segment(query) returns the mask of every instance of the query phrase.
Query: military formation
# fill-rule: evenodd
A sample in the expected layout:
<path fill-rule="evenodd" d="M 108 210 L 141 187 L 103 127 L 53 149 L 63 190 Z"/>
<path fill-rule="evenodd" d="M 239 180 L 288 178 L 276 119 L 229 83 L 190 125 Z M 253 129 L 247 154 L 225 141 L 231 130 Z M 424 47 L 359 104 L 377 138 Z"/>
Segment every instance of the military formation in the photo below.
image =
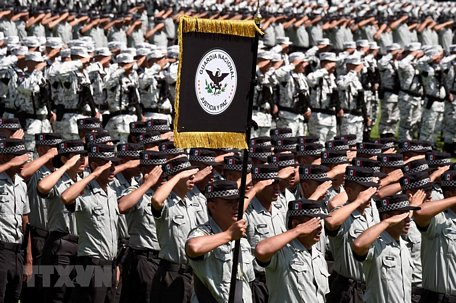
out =
<path fill-rule="evenodd" d="M 456 165 L 452 163 L 456 141 L 456 67 L 456 47 L 453 43 L 454 4 L 369 1 L 345 2 L 260 1 L 261 28 L 265 35 L 259 40 L 249 145 L 245 197 L 240 196 L 243 161 L 242 151 L 234 149 L 182 149 L 175 147 L 172 128 L 178 69 L 177 23 L 181 15 L 230 20 L 251 20 L 256 13 L 256 1 L 179 2 L 49 1 L 44 9 L 43 3 L 20 1 L 20 5 L 2 7 L 0 17 L 0 302 L 229 302 L 235 240 L 241 240 L 234 302 L 456 302 Z M 380 138 L 371 139 L 371 130 L 378 118 Z M 244 219 L 238 220 L 240 198 L 244 201 Z M 436 149 L 442 140 L 444 153 Z"/>

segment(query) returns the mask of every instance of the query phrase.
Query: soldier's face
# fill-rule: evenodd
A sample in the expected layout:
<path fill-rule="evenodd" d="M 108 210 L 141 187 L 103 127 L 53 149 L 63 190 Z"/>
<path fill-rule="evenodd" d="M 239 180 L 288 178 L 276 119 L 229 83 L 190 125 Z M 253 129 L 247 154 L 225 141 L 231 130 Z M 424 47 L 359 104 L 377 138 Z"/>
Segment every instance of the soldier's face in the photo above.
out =
<path fill-rule="evenodd" d="M 320 225 L 320 227 L 315 230 L 311 233 L 307 235 L 300 236 L 298 239 L 303 243 L 306 245 L 312 245 L 320 241 L 321 233 L 322 229 L 322 225 Z M 292 226 L 293 228 L 300 224 L 306 223 L 307 222 L 314 218 L 312 217 L 303 216 L 301 217 L 293 218 L 292 222 Z"/>
<path fill-rule="evenodd" d="M 222 221 L 226 227 L 227 224 L 228 226 L 237 221 L 239 204 L 239 199 L 232 199 L 230 200 L 218 198 L 208 202 L 208 207 L 210 211 L 211 215 L 215 220 L 217 222 Z"/>
<path fill-rule="evenodd" d="M 319 184 L 320 183 L 314 180 L 304 180 L 300 182 L 303 198 L 309 198 L 316 190 Z"/>
<path fill-rule="evenodd" d="M 279 181 L 274 181 L 272 184 L 265 187 L 262 193 L 263 197 L 267 198 L 268 200 L 272 202 L 277 200 L 280 193 Z"/>

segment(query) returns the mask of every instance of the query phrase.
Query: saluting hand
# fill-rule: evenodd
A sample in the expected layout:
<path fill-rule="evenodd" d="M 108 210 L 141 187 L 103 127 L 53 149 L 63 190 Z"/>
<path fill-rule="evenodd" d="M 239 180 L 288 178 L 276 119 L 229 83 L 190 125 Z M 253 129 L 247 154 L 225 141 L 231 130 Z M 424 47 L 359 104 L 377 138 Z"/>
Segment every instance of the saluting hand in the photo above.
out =
<path fill-rule="evenodd" d="M 377 188 L 373 187 L 369 187 L 369 188 L 363 191 L 358 194 L 357 198 L 361 203 L 362 204 L 366 204 L 369 202 L 370 202 L 371 197 L 377 192 Z"/>
<path fill-rule="evenodd" d="M 97 166 L 96 168 L 92 173 L 95 177 L 96 178 L 97 178 L 106 170 L 111 168 L 112 164 L 112 162 L 110 161 L 104 164 L 105 165 Z"/>
<path fill-rule="evenodd" d="M 412 195 L 411 193 L 409 196 L 409 202 L 411 206 L 420 206 L 424 201 L 426 197 L 426 193 L 421 189 L 419 189 L 419 190 Z"/>
<path fill-rule="evenodd" d="M 25 154 L 18 156 L 16 156 L 9 161 L 8 164 L 12 167 L 17 167 L 21 166 L 29 161 L 30 157 L 30 155 L 29 153 L 25 153 Z"/>
<path fill-rule="evenodd" d="M 58 155 L 58 151 L 57 148 L 53 147 L 54 148 L 50 148 L 46 153 L 51 159 Z"/>
<path fill-rule="evenodd" d="M 320 184 L 312 195 L 312 197 L 318 200 L 324 196 L 331 187 L 332 185 L 332 181 L 326 181 Z"/>
<path fill-rule="evenodd" d="M 181 179 L 189 178 L 190 177 L 196 174 L 199 170 L 196 168 L 195 169 L 187 170 L 185 170 L 177 174 L 177 176 Z"/>
<path fill-rule="evenodd" d="M 77 154 L 75 155 L 68 160 L 65 164 L 66 167 L 69 168 L 73 167 L 80 159 L 81 157 L 81 155 Z"/>
<path fill-rule="evenodd" d="M 156 184 L 160 177 L 162 173 L 162 168 L 161 166 L 157 166 L 153 168 L 153 169 L 150 173 L 145 175 L 144 177 L 146 181 L 147 182 L 152 186 Z"/>
<path fill-rule="evenodd" d="M 198 171 L 195 175 L 194 182 L 196 183 L 201 181 L 205 178 L 212 173 L 213 169 L 213 167 L 212 166 L 208 166 L 203 169 Z"/>
<path fill-rule="evenodd" d="M 244 219 L 242 219 L 235 222 L 229 227 L 227 231 L 230 235 L 231 240 L 238 240 L 245 235 L 247 226 L 246 220 Z"/>
<path fill-rule="evenodd" d="M 285 179 L 289 177 L 293 174 L 295 173 L 295 167 L 288 167 L 281 169 L 278 174 L 279 178 L 281 179 Z"/>
<path fill-rule="evenodd" d="M 299 235 L 303 236 L 311 234 L 313 232 L 319 228 L 321 228 L 321 219 L 317 218 L 312 218 L 312 219 L 306 222 L 300 224 L 296 226 L 296 230 L 298 231 Z"/>
<path fill-rule="evenodd" d="M 23 130 L 22 129 L 18 129 L 18 130 L 14 132 L 11 136 L 12 139 L 23 139 L 23 138 L 25 134 Z"/>
<path fill-rule="evenodd" d="M 388 223 L 390 225 L 395 225 L 401 222 L 409 216 L 410 212 L 406 211 L 408 212 L 404 212 L 404 213 L 392 216 L 384 220 L 384 222 Z"/>

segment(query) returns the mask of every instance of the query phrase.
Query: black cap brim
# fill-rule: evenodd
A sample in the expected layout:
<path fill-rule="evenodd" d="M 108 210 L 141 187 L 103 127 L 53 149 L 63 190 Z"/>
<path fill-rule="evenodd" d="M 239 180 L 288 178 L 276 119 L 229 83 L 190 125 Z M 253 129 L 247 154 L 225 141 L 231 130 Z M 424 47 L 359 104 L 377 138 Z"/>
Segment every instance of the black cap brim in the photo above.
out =
<path fill-rule="evenodd" d="M 388 213 L 398 211 L 411 211 L 420 210 L 421 208 L 422 207 L 414 206 L 405 206 L 407 207 L 402 207 L 397 209 L 393 209 L 386 211 L 380 213 Z"/>

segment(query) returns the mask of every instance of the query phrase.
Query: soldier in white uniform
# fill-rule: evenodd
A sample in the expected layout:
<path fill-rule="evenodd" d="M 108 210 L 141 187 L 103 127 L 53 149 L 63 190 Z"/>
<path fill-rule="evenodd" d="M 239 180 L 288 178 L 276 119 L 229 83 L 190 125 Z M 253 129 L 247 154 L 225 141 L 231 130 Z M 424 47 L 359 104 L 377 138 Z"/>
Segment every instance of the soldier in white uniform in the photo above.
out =
<path fill-rule="evenodd" d="M 166 81 L 164 72 L 168 67 L 166 55 L 167 54 L 160 50 L 153 50 L 147 55 L 148 65 L 149 67 L 139 76 L 139 90 L 144 112 L 144 116 L 147 118 L 160 119 L 165 119 L 170 125 L 172 121 L 172 114 L 173 98 L 170 91 L 168 82 Z"/>
<path fill-rule="evenodd" d="M 348 73 L 338 79 L 337 84 L 342 113 L 339 114 L 342 121 L 340 127 L 340 135 L 349 135 L 351 134 L 356 135 L 356 142 L 363 142 L 363 137 L 364 125 L 368 123 L 367 108 L 365 100 L 364 90 L 359 78 L 363 65 L 361 58 L 355 55 L 351 56 L 347 57 L 346 61 Z"/>
<path fill-rule="evenodd" d="M 378 62 L 378 67 L 380 72 L 381 86 L 381 115 L 379 129 L 380 135 L 395 134 L 397 124 L 399 120 L 398 97 L 400 86 L 400 82 L 398 78 L 397 67 L 397 61 L 401 55 L 401 48 L 399 44 L 394 43 L 387 47 L 388 54 L 380 59 Z"/>
<path fill-rule="evenodd" d="M 277 69 L 275 72 L 277 79 L 280 83 L 279 85 L 280 99 L 278 105 L 279 114 L 278 115 L 277 127 L 288 127 L 292 129 L 292 136 L 303 136 L 306 132 L 303 113 L 307 111 L 309 104 L 309 96 L 310 92 L 305 74 L 306 67 L 309 65 L 308 58 L 301 52 L 295 52 L 290 54 L 289 58 L 290 64 Z"/>
<path fill-rule="evenodd" d="M 133 68 L 135 61 L 131 54 L 123 53 L 117 56 L 116 60 L 119 65 L 117 70 L 114 71 L 109 75 L 105 85 L 107 92 L 107 97 L 109 112 L 109 114 L 103 116 L 103 123 L 114 139 L 117 139 L 126 142 L 129 132 L 129 123 L 142 120 L 142 111 L 141 111 L 139 95 L 137 88 L 138 82 L 138 76 L 136 72 Z"/>
<path fill-rule="evenodd" d="M 325 52 L 320 54 L 320 64 L 321 68 L 314 72 L 309 74 L 307 78 L 310 88 L 311 86 L 310 103 L 310 109 L 304 115 L 309 117 L 308 127 L 310 136 L 317 136 L 322 144 L 327 141 L 332 139 L 337 135 L 336 118 L 336 114 L 340 109 L 334 73 L 338 59 L 334 53 Z"/>
<path fill-rule="evenodd" d="M 257 58 L 256 83 L 254 94 L 252 117 L 252 120 L 256 123 L 258 128 L 251 131 L 251 137 L 268 136 L 270 128 L 272 127 L 272 114 L 274 110 L 273 91 L 274 80 L 273 79 L 273 70 L 271 70 L 271 61 L 273 57 L 270 51 L 259 51 Z"/>
<path fill-rule="evenodd" d="M 412 140 L 418 131 L 418 125 L 421 119 L 422 107 L 422 100 L 423 90 L 420 72 L 416 67 L 418 59 L 424 54 L 420 49 L 422 44 L 415 42 L 410 44 L 405 47 L 406 54 L 405 54 L 403 59 L 398 62 L 398 74 L 400 82 L 401 90 L 398 97 L 398 104 L 400 116 L 398 135 L 398 140 Z"/>
<path fill-rule="evenodd" d="M 432 142 L 434 144 L 436 143 L 442 130 L 442 126 L 444 107 L 444 103 L 447 97 L 447 90 L 445 86 L 445 79 L 446 75 L 444 69 L 440 63 L 443 58 L 443 50 L 439 47 L 433 47 L 425 52 L 425 57 L 419 62 L 418 67 L 422 77 L 424 92 L 424 108 L 420 132 L 420 140 Z"/>
<path fill-rule="evenodd" d="M 56 121 L 54 125 L 54 130 L 61 133 L 64 139 L 79 139 L 76 120 L 90 116 L 96 117 L 97 113 L 91 93 L 91 86 L 90 81 L 84 70 L 90 59 L 87 49 L 80 47 L 71 47 L 71 61 L 65 62 L 57 65 L 54 70 L 55 75 L 48 75 L 53 79 L 51 84 L 55 89 L 55 95 L 52 95 L 53 103 L 53 108 L 56 114 Z"/>
<path fill-rule="evenodd" d="M 17 111 L 16 115 L 20 120 L 25 130 L 25 139 L 27 148 L 34 151 L 35 141 L 34 135 L 38 133 L 47 133 L 52 132 L 51 121 L 47 118 L 52 115 L 51 111 L 51 106 L 46 85 L 47 83 L 44 77 L 43 69 L 45 65 L 44 59 L 40 52 L 32 52 L 26 55 L 27 69 L 24 78 L 19 78 L 18 93 L 16 97 L 15 104 Z"/>

